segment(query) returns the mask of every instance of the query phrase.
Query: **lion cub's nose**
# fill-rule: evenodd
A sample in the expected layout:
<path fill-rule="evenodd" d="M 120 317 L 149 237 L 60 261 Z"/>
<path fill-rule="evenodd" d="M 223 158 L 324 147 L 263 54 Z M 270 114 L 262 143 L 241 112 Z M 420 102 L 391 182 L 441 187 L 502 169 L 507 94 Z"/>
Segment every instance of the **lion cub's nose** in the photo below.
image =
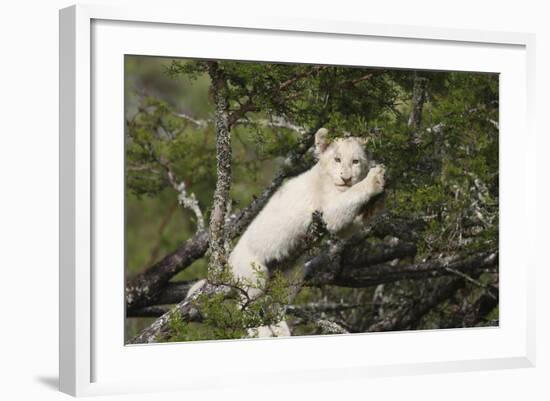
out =
<path fill-rule="evenodd" d="M 352 178 L 351 177 L 347 178 L 341 177 L 345 185 L 350 185 L 351 183 Z"/>

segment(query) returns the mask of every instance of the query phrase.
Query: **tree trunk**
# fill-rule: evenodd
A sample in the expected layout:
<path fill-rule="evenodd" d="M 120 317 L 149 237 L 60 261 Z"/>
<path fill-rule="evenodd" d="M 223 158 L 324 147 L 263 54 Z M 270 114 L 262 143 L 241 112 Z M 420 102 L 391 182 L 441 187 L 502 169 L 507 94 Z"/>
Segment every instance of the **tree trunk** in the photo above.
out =
<path fill-rule="evenodd" d="M 227 94 L 227 85 L 224 75 L 217 62 L 210 62 L 208 70 L 212 81 L 212 92 L 214 99 L 215 107 L 216 144 L 217 178 L 209 227 L 210 235 L 210 258 L 208 271 L 208 275 L 210 279 L 223 271 L 227 261 L 227 243 L 228 239 L 225 230 L 225 224 L 230 201 L 229 196 L 231 185 L 232 156 L 231 147 L 231 136 L 229 128 L 229 118 Z"/>

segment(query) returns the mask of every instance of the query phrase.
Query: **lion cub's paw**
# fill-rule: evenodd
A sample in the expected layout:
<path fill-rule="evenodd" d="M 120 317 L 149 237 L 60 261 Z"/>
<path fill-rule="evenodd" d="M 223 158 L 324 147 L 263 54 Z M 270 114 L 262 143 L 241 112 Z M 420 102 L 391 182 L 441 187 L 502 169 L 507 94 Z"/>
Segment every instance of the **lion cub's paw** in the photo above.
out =
<path fill-rule="evenodd" d="M 383 192 L 385 183 L 385 172 L 386 170 L 384 165 L 380 164 L 370 169 L 366 178 L 367 184 L 367 191 L 372 195 L 370 196 L 375 196 Z"/>

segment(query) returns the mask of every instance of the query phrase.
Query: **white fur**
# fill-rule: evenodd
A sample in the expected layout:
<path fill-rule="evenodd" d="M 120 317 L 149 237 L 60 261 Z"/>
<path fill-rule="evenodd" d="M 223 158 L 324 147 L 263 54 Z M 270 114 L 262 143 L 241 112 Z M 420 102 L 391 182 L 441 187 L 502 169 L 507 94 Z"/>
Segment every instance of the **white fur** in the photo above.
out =
<path fill-rule="evenodd" d="M 257 277 L 254 268 L 266 272 L 268 263 L 282 260 L 290 254 L 305 234 L 312 219 L 312 213 L 317 210 L 321 211 L 329 231 L 338 234 L 351 225 L 358 216 L 361 208 L 374 196 L 382 192 L 384 184 L 384 166 L 377 166 L 368 171 L 368 162 L 364 147 L 365 141 L 360 138 L 349 138 L 337 139 L 329 144 L 327 140 L 327 130 L 323 128 L 316 133 L 316 149 L 320 160 L 311 169 L 298 176 L 287 181 L 271 198 L 263 209 L 251 223 L 236 245 L 229 258 L 229 263 L 235 277 L 256 281 Z M 288 327 L 284 321 L 275 326 L 258 328 L 258 336 L 270 336 L 291 335 Z M 257 289 L 249 289 L 249 295 L 254 298 L 261 292 Z"/>

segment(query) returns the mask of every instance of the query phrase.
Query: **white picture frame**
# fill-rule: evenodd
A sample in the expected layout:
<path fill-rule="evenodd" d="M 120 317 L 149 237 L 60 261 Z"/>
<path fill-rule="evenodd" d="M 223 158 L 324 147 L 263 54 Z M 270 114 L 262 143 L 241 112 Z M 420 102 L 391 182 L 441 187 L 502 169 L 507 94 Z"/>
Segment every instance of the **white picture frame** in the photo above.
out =
<path fill-rule="evenodd" d="M 147 7 L 115 8 L 107 6 L 79 5 L 60 10 L 60 390 L 73 395 L 85 395 L 249 385 L 252 379 L 256 386 L 295 381 L 366 377 L 535 366 L 534 310 L 534 257 L 527 263 L 517 262 L 519 254 L 533 255 L 534 240 L 522 233 L 535 233 L 534 176 L 527 172 L 535 170 L 535 134 L 532 127 L 534 106 L 534 34 L 491 32 L 370 24 L 361 22 L 284 19 L 247 15 L 238 20 L 220 15 L 187 15 L 182 11 Z M 122 237 L 122 120 L 122 54 L 134 54 L 331 63 L 366 65 L 364 59 L 350 51 L 351 44 L 372 51 L 371 66 L 500 72 L 501 76 L 501 285 L 501 324 L 498 328 L 375 334 L 313 338 L 204 342 L 189 344 L 159 344 L 147 346 L 125 346 L 120 337 L 123 323 L 123 280 Z M 201 47 L 186 48 L 179 42 L 186 34 L 201 42 Z M 121 135 L 94 137 L 95 129 L 114 131 L 119 123 Z M 101 269 L 107 257 L 112 265 L 108 272 Z M 411 58 L 412 51 L 425 57 Z M 181 367 L 182 358 L 192 363 Z M 212 367 L 211 359 L 217 358 L 216 368 Z M 222 37 L 225 46 L 216 45 Z M 289 363 L 289 354 L 297 359 Z M 234 46 L 227 46 L 229 36 Z"/>

